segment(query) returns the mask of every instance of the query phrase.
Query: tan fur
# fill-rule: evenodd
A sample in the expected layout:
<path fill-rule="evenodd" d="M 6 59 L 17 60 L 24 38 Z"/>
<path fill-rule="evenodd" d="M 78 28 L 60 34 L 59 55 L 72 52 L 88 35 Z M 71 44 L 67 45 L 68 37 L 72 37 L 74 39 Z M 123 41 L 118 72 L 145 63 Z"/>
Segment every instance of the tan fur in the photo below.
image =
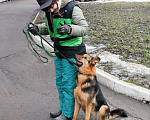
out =
<path fill-rule="evenodd" d="M 78 67 L 78 71 L 81 73 L 85 74 L 85 75 L 89 74 L 96 75 L 96 71 L 95 64 L 100 61 L 100 58 L 96 57 L 91 61 L 91 64 L 89 64 L 87 60 L 88 60 L 92 60 L 90 59 L 93 57 L 89 56 L 89 54 L 85 54 L 84 56 L 77 55 L 76 58 L 77 59 L 85 64 L 81 67 Z M 82 58 L 86 57 L 88 59 L 86 60 Z"/>
<path fill-rule="evenodd" d="M 75 101 L 75 108 L 74 113 L 73 120 L 76 120 L 78 112 L 79 112 L 80 108 L 82 108 L 84 110 L 85 114 L 85 120 L 90 120 L 90 115 L 95 113 L 94 109 L 93 109 L 96 104 L 96 100 L 93 95 L 94 95 L 94 91 L 91 91 L 91 94 L 86 93 L 82 92 L 82 90 L 81 89 L 85 87 L 91 86 L 90 83 L 88 83 L 84 84 L 82 83 L 86 81 L 88 77 L 93 80 L 94 80 L 94 76 L 84 76 L 89 74 L 96 75 L 96 71 L 95 64 L 100 61 L 100 58 L 96 57 L 91 60 L 91 57 L 92 58 L 89 54 L 84 54 L 86 55 L 82 56 L 77 55 L 76 58 L 78 60 L 84 63 L 82 67 L 78 67 L 78 71 L 83 74 L 79 74 L 78 77 L 77 86 L 74 91 Z M 88 99 L 86 99 L 91 97 L 94 98 L 91 103 L 88 103 Z M 90 60 L 92 61 L 89 65 L 88 61 Z M 103 111 L 103 115 L 105 113 L 104 109 Z M 86 58 L 86 59 L 83 58 L 87 57 Z"/>
<path fill-rule="evenodd" d="M 107 109 L 108 111 L 108 106 L 104 105 L 100 108 L 100 120 L 105 120 L 105 116 Z"/>
<path fill-rule="evenodd" d="M 97 93 L 96 94 L 94 89 L 90 89 L 89 91 L 85 92 L 84 93 L 82 89 L 88 88 L 94 84 L 98 84 L 95 82 L 95 78 L 94 75 L 96 75 L 96 71 L 95 64 L 99 62 L 100 60 L 100 58 L 96 56 L 97 57 L 92 57 L 87 53 L 82 56 L 78 55 L 75 56 L 76 60 L 81 62 L 83 63 L 82 66 L 77 67 L 80 74 L 78 74 L 77 80 L 76 84 L 77 84 L 76 88 L 74 90 L 75 103 L 73 119 L 71 120 L 76 120 L 80 109 L 81 107 L 85 113 L 85 120 L 91 120 L 89 119 L 100 120 L 108 120 L 113 119 L 117 117 L 118 117 L 118 115 L 110 116 L 108 111 L 109 107 L 106 105 L 102 105 L 97 113 L 95 110 L 95 108 L 97 104 L 96 97 L 98 93 Z M 91 82 L 86 82 L 90 79 Z M 100 91 L 96 91 L 98 92 Z"/>

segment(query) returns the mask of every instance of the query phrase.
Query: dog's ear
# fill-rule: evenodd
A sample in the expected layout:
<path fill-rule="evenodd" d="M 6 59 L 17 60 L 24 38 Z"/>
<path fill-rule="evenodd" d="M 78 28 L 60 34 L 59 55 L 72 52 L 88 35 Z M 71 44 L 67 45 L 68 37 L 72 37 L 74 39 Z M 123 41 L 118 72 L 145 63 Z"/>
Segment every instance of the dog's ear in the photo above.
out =
<path fill-rule="evenodd" d="M 92 57 L 91 64 L 95 65 L 97 63 L 101 60 L 100 59 L 97 55 L 96 57 Z"/>
<path fill-rule="evenodd" d="M 96 63 L 98 63 L 101 59 L 97 56 L 94 58 Z"/>

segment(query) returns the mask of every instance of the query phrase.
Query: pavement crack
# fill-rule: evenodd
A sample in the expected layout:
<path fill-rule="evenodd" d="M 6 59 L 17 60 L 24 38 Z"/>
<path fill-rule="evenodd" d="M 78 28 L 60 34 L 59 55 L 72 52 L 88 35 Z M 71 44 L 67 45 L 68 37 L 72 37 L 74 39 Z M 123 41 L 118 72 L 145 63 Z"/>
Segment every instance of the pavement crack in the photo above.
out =
<path fill-rule="evenodd" d="M 0 59 L 3 59 L 8 58 L 14 56 L 19 53 L 21 53 L 27 50 L 21 50 L 23 51 L 19 51 L 19 52 L 8 55 L 1 57 Z"/>
<path fill-rule="evenodd" d="M 0 59 L 4 59 L 15 55 L 16 53 L 12 54 L 11 54 L 0 58 Z"/>

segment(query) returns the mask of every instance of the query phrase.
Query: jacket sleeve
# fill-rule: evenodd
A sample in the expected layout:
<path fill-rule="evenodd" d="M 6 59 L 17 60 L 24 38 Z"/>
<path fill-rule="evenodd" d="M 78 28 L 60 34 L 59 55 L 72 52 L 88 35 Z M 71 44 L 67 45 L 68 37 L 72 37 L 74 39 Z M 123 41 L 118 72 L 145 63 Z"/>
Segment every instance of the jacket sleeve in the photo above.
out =
<path fill-rule="evenodd" d="M 77 6 L 76 5 L 73 9 L 72 18 L 72 24 L 70 25 L 72 29 L 72 30 L 70 34 L 70 35 L 75 36 L 81 37 L 86 35 L 88 30 L 88 25 L 86 21 L 84 15 L 83 17 L 83 13 L 81 9 Z"/>

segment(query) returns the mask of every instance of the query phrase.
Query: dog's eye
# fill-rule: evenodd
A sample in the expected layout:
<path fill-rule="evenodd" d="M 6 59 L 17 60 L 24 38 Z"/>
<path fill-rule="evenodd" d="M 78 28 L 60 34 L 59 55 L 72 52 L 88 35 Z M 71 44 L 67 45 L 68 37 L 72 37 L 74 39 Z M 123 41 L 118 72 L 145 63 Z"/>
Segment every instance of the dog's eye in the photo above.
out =
<path fill-rule="evenodd" d="M 87 59 L 87 57 L 84 57 L 84 59 Z"/>

